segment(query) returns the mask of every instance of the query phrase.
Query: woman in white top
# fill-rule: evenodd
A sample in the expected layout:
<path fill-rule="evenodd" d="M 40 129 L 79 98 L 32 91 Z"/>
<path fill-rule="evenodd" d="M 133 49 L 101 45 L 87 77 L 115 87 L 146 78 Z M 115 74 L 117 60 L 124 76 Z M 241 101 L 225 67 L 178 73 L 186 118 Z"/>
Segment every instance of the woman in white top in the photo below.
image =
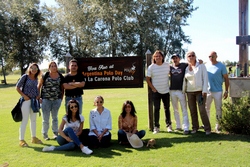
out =
<path fill-rule="evenodd" d="M 198 131 L 199 127 L 197 108 L 197 104 L 199 105 L 198 106 L 202 122 L 204 126 L 204 130 L 208 136 L 211 132 L 211 127 L 210 122 L 207 115 L 205 107 L 206 99 L 206 95 L 208 92 L 208 79 L 207 72 L 206 68 L 204 64 L 200 64 L 196 61 L 196 57 L 195 52 L 191 51 L 187 53 L 187 59 L 189 64 L 185 71 L 185 78 L 183 82 L 183 91 L 187 93 L 188 103 L 189 109 L 191 114 L 192 126 L 192 132 L 190 133 L 195 133 Z"/>
<path fill-rule="evenodd" d="M 68 111 L 67 109 L 68 112 L 63 118 L 58 131 L 60 135 L 56 138 L 57 141 L 60 146 L 58 147 L 52 146 L 43 148 L 43 151 L 65 151 L 74 149 L 76 147 L 80 147 L 81 151 L 86 154 L 90 154 L 94 151 L 91 150 L 87 147 L 83 145 L 79 139 L 79 137 L 82 133 L 84 118 L 83 116 L 79 114 L 79 103 L 75 100 L 70 100 L 67 105 Z"/>
<path fill-rule="evenodd" d="M 107 108 L 103 107 L 104 101 L 103 97 L 101 96 L 97 96 L 94 101 L 94 105 L 97 107 L 90 111 L 89 119 L 90 123 L 90 130 L 89 134 L 90 148 L 107 147 L 110 145 L 111 137 L 111 133 L 109 132 L 112 128 L 112 121 L 110 112 Z"/>

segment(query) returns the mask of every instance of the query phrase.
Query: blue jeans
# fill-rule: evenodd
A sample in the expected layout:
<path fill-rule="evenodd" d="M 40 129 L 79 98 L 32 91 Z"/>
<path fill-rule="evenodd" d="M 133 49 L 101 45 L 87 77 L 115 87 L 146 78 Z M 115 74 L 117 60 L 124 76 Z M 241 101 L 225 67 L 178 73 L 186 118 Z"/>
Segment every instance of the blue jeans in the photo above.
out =
<path fill-rule="evenodd" d="M 124 133 L 124 131 L 120 129 L 119 131 L 118 129 L 118 142 L 122 141 L 123 142 L 128 142 L 127 136 L 125 131 Z M 139 130 L 141 131 L 137 131 L 135 134 L 141 139 L 145 136 L 146 133 L 145 130 Z"/>
<path fill-rule="evenodd" d="M 78 101 L 79 105 L 79 113 L 82 114 L 82 109 L 83 103 L 82 96 L 74 98 L 73 98 L 66 96 L 65 99 L 65 105 L 66 111 L 65 109 L 66 113 L 68 108 L 67 109 L 67 105 L 70 100 L 74 100 Z"/>
<path fill-rule="evenodd" d="M 157 92 L 155 93 L 153 93 L 153 97 L 154 111 L 154 121 L 155 127 L 160 127 L 159 121 L 160 115 L 160 109 L 161 99 L 162 101 L 164 106 L 165 116 L 165 120 L 167 127 L 171 125 L 170 108 L 169 110 L 170 104 L 170 97 L 169 93 L 163 94 L 161 94 Z"/>
<path fill-rule="evenodd" d="M 69 142 L 61 136 L 59 135 L 56 139 L 58 143 L 60 146 L 57 147 L 53 150 L 58 151 L 65 151 L 72 150 L 78 146 L 78 147 L 82 144 L 79 139 L 74 132 L 72 128 L 69 127 L 65 129 L 64 129 L 63 133 L 64 132 L 66 136 L 70 137 L 73 141 L 74 142 Z"/>
<path fill-rule="evenodd" d="M 57 134 L 58 132 L 58 111 L 60 107 L 62 100 L 62 99 L 53 100 L 43 99 L 42 104 L 42 111 L 43 119 L 42 123 L 43 127 L 42 128 L 42 132 L 45 138 L 46 136 L 47 138 L 49 126 L 50 122 L 49 121 L 50 117 L 50 113 L 52 117 L 52 129 L 53 133 Z"/>

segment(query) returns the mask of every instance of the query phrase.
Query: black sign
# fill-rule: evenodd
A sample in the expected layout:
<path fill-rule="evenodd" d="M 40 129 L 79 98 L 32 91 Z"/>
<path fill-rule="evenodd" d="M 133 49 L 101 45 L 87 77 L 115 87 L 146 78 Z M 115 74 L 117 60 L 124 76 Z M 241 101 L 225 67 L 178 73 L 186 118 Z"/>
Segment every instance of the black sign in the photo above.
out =
<path fill-rule="evenodd" d="M 76 58 L 78 61 L 79 71 L 86 77 L 85 81 L 86 83 L 84 89 L 105 88 L 134 88 L 143 87 L 143 60 L 141 56 L 132 56 L 130 57 L 113 57 L 91 58 Z"/>

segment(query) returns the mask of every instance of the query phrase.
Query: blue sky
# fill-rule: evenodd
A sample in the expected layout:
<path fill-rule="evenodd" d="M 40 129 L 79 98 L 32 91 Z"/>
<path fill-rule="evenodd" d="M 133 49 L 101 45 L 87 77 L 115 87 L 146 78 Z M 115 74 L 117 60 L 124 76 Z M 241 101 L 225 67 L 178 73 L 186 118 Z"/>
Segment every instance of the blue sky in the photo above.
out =
<path fill-rule="evenodd" d="M 216 51 L 218 55 L 218 60 L 221 61 L 229 60 L 230 61 L 239 61 L 239 47 L 236 43 L 236 38 L 239 34 L 238 16 L 239 4 L 238 0 L 194 0 L 193 7 L 199 7 L 198 11 L 194 11 L 191 17 L 187 19 L 189 26 L 183 27 L 183 29 L 186 35 L 190 36 L 192 43 L 189 45 L 184 45 L 188 50 L 192 50 L 196 52 L 197 57 L 205 62 L 209 61 L 208 56 L 211 51 Z M 55 4 L 54 0 L 41 0 L 41 4 L 45 2 L 49 6 Z"/>

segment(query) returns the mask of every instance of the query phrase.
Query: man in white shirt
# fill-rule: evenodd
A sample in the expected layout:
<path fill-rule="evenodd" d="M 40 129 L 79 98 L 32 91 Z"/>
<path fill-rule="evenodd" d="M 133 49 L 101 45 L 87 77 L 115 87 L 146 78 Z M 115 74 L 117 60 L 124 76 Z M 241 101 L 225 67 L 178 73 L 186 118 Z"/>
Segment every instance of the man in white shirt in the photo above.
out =
<path fill-rule="evenodd" d="M 160 129 L 159 119 L 160 117 L 160 105 L 161 101 L 163 102 L 164 106 L 165 116 L 165 120 L 167 128 L 167 131 L 170 132 L 172 131 L 171 121 L 169 105 L 170 104 L 169 85 L 169 77 L 170 67 L 169 63 L 164 62 L 164 57 L 163 53 L 159 50 L 158 50 L 153 54 L 152 59 L 152 64 L 148 67 L 146 79 L 148 86 L 152 89 L 153 93 L 154 115 L 154 134 L 158 133 Z"/>

